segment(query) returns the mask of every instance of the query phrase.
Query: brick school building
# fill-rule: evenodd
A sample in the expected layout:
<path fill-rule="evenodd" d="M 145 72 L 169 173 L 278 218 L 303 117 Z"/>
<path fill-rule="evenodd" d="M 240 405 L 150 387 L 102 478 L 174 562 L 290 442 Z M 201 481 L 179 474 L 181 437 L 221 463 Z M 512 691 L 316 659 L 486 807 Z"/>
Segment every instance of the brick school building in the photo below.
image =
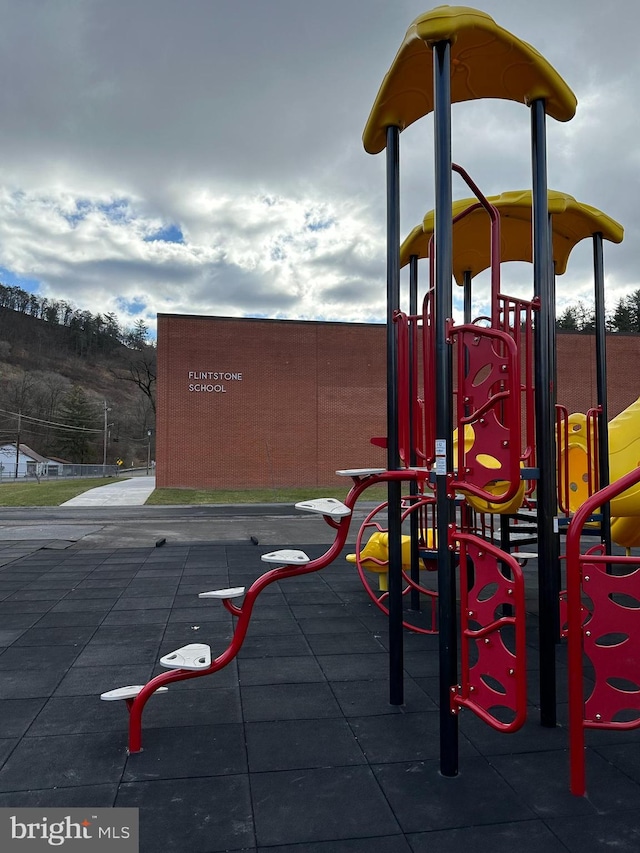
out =
<path fill-rule="evenodd" d="M 278 320 L 244 319 L 162 314 L 158 316 L 158 390 L 156 434 L 156 479 L 158 487 L 213 488 L 277 488 L 349 485 L 334 473 L 339 468 L 386 467 L 386 451 L 370 444 L 370 437 L 386 435 L 386 329 L 385 325 Z M 572 412 L 586 410 L 596 402 L 595 339 L 586 333 L 558 333 L 558 400 Z M 640 396 L 640 335 L 608 335 L 608 403 L 610 419 Z"/>

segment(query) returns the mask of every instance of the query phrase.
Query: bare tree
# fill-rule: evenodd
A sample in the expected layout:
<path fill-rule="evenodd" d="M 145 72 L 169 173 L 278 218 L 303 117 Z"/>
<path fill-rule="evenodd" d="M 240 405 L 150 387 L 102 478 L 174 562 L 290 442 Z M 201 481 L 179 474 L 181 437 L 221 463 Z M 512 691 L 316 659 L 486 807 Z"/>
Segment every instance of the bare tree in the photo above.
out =
<path fill-rule="evenodd" d="M 143 393 L 147 399 L 155 419 L 156 411 L 156 390 L 157 368 L 157 356 L 155 348 L 144 344 L 142 348 L 129 351 L 121 354 L 116 367 L 111 368 L 112 375 L 118 379 L 134 383 Z"/>
<path fill-rule="evenodd" d="M 15 412 L 20 412 L 23 414 L 30 414 L 34 404 L 34 387 L 35 383 L 33 377 L 27 373 L 23 373 L 22 377 L 7 380 L 4 384 L 3 391 L 3 396 L 6 407 Z"/>
<path fill-rule="evenodd" d="M 35 372 L 31 375 L 35 381 L 34 393 L 35 413 L 42 421 L 39 430 L 40 439 L 37 445 L 38 450 L 45 455 L 53 451 L 56 440 L 56 432 L 51 430 L 51 422 L 59 421 L 59 409 L 64 398 L 70 390 L 72 381 L 58 373 L 47 371 L 43 372 Z"/>

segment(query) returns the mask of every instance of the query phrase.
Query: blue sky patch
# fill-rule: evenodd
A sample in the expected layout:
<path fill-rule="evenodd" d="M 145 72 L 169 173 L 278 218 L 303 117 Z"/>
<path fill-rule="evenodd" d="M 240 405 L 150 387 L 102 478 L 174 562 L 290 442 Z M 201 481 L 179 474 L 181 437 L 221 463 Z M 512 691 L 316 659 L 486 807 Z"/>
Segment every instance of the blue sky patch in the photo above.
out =
<path fill-rule="evenodd" d="M 117 223 L 126 222 L 131 220 L 129 205 L 129 200 L 125 198 L 119 198 L 106 202 L 96 202 L 86 198 L 80 198 L 75 201 L 75 210 L 71 212 L 60 210 L 60 214 L 67 222 L 73 226 L 82 221 L 93 211 L 98 211 L 104 214 L 109 221 Z"/>
<path fill-rule="evenodd" d="M 75 203 L 75 212 L 70 212 L 60 211 L 61 216 L 70 224 L 74 226 L 80 221 L 84 220 L 93 207 L 92 203 L 87 199 L 78 199 Z"/>
<path fill-rule="evenodd" d="M 170 224 L 149 235 L 144 238 L 144 242 L 154 242 L 159 241 L 182 244 L 185 242 L 183 234 L 178 225 Z"/>
<path fill-rule="evenodd" d="M 108 219 L 113 222 L 125 222 L 130 221 L 131 217 L 130 213 L 129 202 L 128 198 L 119 198 L 106 202 L 102 202 L 95 205 L 96 209 L 105 214 Z"/>
<path fill-rule="evenodd" d="M 307 230 L 316 231 L 326 230 L 336 223 L 335 218 L 330 216 L 324 217 L 318 215 L 318 214 L 306 212 L 305 217 L 305 226 Z"/>
<path fill-rule="evenodd" d="M 40 291 L 40 282 L 35 279 L 20 276 L 13 273 L 5 267 L 0 267 L 0 281 L 3 285 L 18 287 L 28 292 L 36 294 Z"/>
<path fill-rule="evenodd" d="M 132 315 L 141 314 L 147 308 L 147 304 L 141 298 L 137 297 L 131 300 L 128 300 L 122 297 L 116 298 L 116 304 L 119 310 L 128 315 Z"/>

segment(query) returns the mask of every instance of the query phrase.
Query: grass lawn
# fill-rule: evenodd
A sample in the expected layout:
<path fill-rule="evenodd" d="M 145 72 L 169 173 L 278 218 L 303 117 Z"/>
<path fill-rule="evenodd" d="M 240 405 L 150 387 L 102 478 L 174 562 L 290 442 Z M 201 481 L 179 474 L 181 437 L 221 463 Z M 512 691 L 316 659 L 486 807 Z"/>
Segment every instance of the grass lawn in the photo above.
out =
<path fill-rule="evenodd" d="M 95 478 L 64 480 L 57 481 L 47 480 L 26 483 L 11 481 L 6 481 L 0 485 L 0 507 L 27 507 L 56 506 L 92 488 L 112 484 L 117 481 L 112 477 L 106 478 Z"/>
<path fill-rule="evenodd" d="M 145 504 L 158 506 L 177 505 L 263 503 L 284 503 L 293 504 L 298 501 L 321 497 L 334 497 L 343 500 L 349 490 L 341 483 L 336 487 L 283 489 L 223 490 L 177 489 L 172 488 L 156 489 Z M 34 507 L 57 506 L 92 488 L 112 484 L 117 481 L 111 477 L 102 478 L 63 480 L 58 481 L 48 480 L 27 483 L 8 480 L 0 484 L 0 507 Z M 362 500 L 383 502 L 387 496 L 386 484 L 372 487 L 364 492 Z"/>
<path fill-rule="evenodd" d="M 209 490 L 166 488 L 156 489 L 147 500 L 146 505 L 222 504 L 261 503 L 291 503 L 321 497 L 333 497 L 343 500 L 349 490 L 341 484 L 335 487 L 281 489 L 225 490 Z M 386 484 L 371 487 L 364 492 L 362 499 L 370 501 L 385 501 L 387 494 Z"/>

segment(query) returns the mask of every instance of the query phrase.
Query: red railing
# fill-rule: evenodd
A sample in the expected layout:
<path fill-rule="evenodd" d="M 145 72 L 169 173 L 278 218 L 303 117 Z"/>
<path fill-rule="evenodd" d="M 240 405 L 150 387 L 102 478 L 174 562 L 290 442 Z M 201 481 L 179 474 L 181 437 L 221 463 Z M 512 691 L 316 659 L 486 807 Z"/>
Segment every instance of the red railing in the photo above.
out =
<path fill-rule="evenodd" d="M 500 214 L 496 207 L 491 204 L 465 170 L 457 164 L 452 163 L 452 170 L 461 176 L 478 200 L 478 202 L 471 205 L 453 219 L 453 225 L 477 209 L 482 208 L 487 212 L 490 220 L 490 265 L 491 287 L 491 323 L 494 328 L 498 327 L 500 308 L 499 304 L 501 261 L 501 231 Z"/>
<path fill-rule="evenodd" d="M 470 709 L 492 728 L 502 732 L 514 732 L 524 724 L 526 717 L 526 658 L 525 591 L 523 572 L 515 559 L 492 544 L 472 534 L 456 532 L 452 535 L 452 542 L 459 545 L 460 586 L 461 608 L 460 622 L 462 635 L 460 684 L 452 688 L 451 708 L 455 713 L 461 706 Z M 510 615 L 503 615 L 504 608 L 509 608 Z"/>
<path fill-rule="evenodd" d="M 435 437 L 435 407 L 428 405 L 436 389 L 435 374 L 434 283 L 435 279 L 434 246 L 434 235 L 431 235 L 428 252 L 429 262 L 429 288 L 423 300 L 422 320 L 423 334 L 423 372 L 424 428 L 423 432 L 424 437 L 423 464 L 430 467 L 435 461 L 434 447 Z M 465 170 L 457 164 L 452 163 L 452 170 L 460 175 L 478 200 L 453 218 L 453 225 L 480 208 L 484 209 L 489 216 L 491 249 L 490 262 L 491 288 L 491 324 L 494 328 L 499 325 L 500 303 L 500 259 L 501 235 L 499 210 L 491 204 Z"/>
<path fill-rule="evenodd" d="M 600 544 L 583 555 L 580 546 L 580 537 L 585 523 L 594 511 L 640 481 L 640 466 L 592 496 L 579 508 L 569 526 L 566 545 L 567 575 L 567 614 L 571 792 L 580 796 L 585 794 L 585 728 L 626 729 L 640 727 L 640 690 L 638 671 L 640 656 L 640 558 L 605 555 Z M 584 694 L 584 655 L 592 664 L 595 681 L 593 689 L 585 703 Z M 585 620 L 584 596 L 588 597 L 590 617 Z"/>
<path fill-rule="evenodd" d="M 396 329 L 397 351 L 397 371 L 398 437 L 400 457 L 403 465 L 408 466 L 410 457 L 411 443 L 410 397 L 414 392 L 410 382 L 410 374 L 409 317 L 401 312 L 396 312 L 394 319 Z"/>
<path fill-rule="evenodd" d="M 432 466 L 435 461 L 435 407 L 433 403 L 435 392 L 435 355 L 434 304 L 434 291 L 432 286 L 424 296 L 422 314 L 423 389 L 424 408 L 423 413 L 423 427 L 424 445 L 421 451 L 422 462 L 424 466 Z M 431 256 L 429 265 L 432 266 Z M 430 276 L 434 275 L 430 271 Z"/>
<path fill-rule="evenodd" d="M 560 510 L 565 516 L 569 516 L 571 511 L 570 502 L 570 484 L 569 443 L 570 437 L 568 408 L 561 405 L 556 405 L 556 454 L 558 505 Z M 599 427 L 599 416 L 603 409 L 599 406 L 588 410 L 586 414 L 585 428 L 587 491 L 587 496 L 590 497 L 597 492 L 600 486 L 599 469 L 599 445 L 598 441 Z"/>
<path fill-rule="evenodd" d="M 405 538 L 402 542 L 402 576 L 404 585 L 402 595 L 406 596 L 413 592 L 424 598 L 426 609 L 422 614 L 425 624 L 419 624 L 419 620 L 411 619 L 409 612 L 403 615 L 403 627 L 420 634 L 437 634 L 437 612 L 438 592 L 423 585 L 410 575 L 411 550 L 415 546 L 420 568 L 435 571 L 437 564 L 436 513 L 435 498 L 427 496 L 412 497 L 408 496 L 402 499 L 401 524 L 406 523 L 412 515 L 417 518 L 418 538 L 411 546 Z M 371 600 L 385 615 L 389 614 L 388 600 L 389 594 L 388 589 L 374 590 L 368 578 L 373 573 L 387 575 L 389 566 L 388 531 L 384 521 L 377 518 L 386 518 L 388 502 L 384 502 L 372 510 L 366 517 L 360 527 L 356 540 L 356 566 L 365 591 Z"/>
<path fill-rule="evenodd" d="M 565 406 L 557 404 L 555 408 L 556 424 L 556 460 L 558 500 L 559 511 L 566 516 L 570 515 L 569 500 L 569 437 L 568 410 Z"/>
<path fill-rule="evenodd" d="M 531 467 L 535 467 L 535 394 L 534 371 L 533 315 L 539 308 L 539 300 L 528 301 L 508 296 L 500 293 L 498 299 L 500 307 L 500 319 L 498 328 L 506 332 L 513 338 L 520 356 L 520 389 L 524 444 L 521 460 Z M 532 494 L 537 482 L 531 481 L 527 487 L 527 494 Z"/>
<path fill-rule="evenodd" d="M 232 637 L 225 651 L 216 657 L 206 669 L 198 670 L 177 669 L 161 673 L 146 683 L 134 699 L 126 700 L 129 713 L 129 753 L 136 753 L 142 749 L 142 715 L 147 701 L 159 688 L 174 682 L 207 676 L 224 668 L 236 657 L 243 644 L 250 622 L 254 607 L 261 592 L 268 586 L 277 581 L 318 571 L 330 564 L 341 552 L 346 542 L 352 518 L 351 514 L 337 521 L 325 515 L 325 520 L 336 532 L 334 541 L 323 555 L 303 565 L 285 565 L 271 570 L 258 577 L 246 591 L 241 606 L 237 606 L 231 600 L 223 599 L 222 604 L 236 619 Z M 352 511 L 360 494 L 372 485 L 392 481 L 400 482 L 418 480 L 425 475 L 420 472 L 399 470 L 367 475 L 353 474 L 354 484 L 345 499 L 344 504 Z"/>
<path fill-rule="evenodd" d="M 452 327 L 450 336 L 457 345 L 457 423 L 458 429 L 457 478 L 451 481 L 451 490 L 458 489 L 493 503 L 507 502 L 516 495 L 520 487 L 520 431 L 521 421 L 518 352 L 514 341 L 506 332 L 472 325 Z M 503 492 L 497 493 L 487 490 L 488 486 L 497 482 L 505 484 Z M 469 449 L 465 448 L 467 427 L 473 432 L 473 440 Z"/>
<path fill-rule="evenodd" d="M 424 402 L 418 395 L 419 357 L 418 334 L 420 330 L 421 317 L 398 312 L 394 316 L 397 332 L 397 350 L 398 354 L 397 377 L 398 399 L 398 432 L 401 458 L 404 465 L 409 467 L 412 448 L 420 462 L 420 466 L 424 464 L 425 453 L 424 438 Z M 410 343 L 413 334 L 413 348 Z"/>

